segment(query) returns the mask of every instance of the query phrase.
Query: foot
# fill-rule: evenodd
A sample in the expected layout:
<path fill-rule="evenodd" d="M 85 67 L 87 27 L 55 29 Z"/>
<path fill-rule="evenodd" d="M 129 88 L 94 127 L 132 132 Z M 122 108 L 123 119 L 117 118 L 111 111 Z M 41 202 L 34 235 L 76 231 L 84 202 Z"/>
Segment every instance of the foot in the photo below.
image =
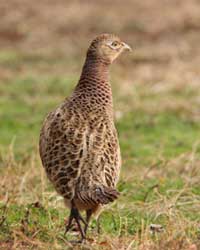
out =
<path fill-rule="evenodd" d="M 82 242 L 86 237 L 85 233 L 81 225 L 81 221 L 86 227 L 87 224 L 80 214 L 78 210 L 79 209 L 77 209 L 73 207 L 72 207 L 68 222 L 66 226 L 65 233 L 63 234 L 65 234 L 73 227 L 74 223 L 73 223 L 75 219 L 75 221 L 77 225 L 79 233 L 80 231 L 81 237 L 81 241 L 80 239 L 79 243 L 83 243 Z"/>
<path fill-rule="evenodd" d="M 79 229 L 75 221 L 74 220 L 71 224 L 70 230 L 73 232 L 79 232 Z M 66 219 L 65 222 L 65 226 L 66 228 L 69 223 L 69 219 Z"/>

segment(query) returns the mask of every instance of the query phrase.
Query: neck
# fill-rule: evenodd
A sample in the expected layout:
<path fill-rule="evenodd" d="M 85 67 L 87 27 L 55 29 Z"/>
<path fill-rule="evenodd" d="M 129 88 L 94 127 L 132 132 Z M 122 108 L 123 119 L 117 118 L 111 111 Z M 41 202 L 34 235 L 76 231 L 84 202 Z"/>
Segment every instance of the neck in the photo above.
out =
<path fill-rule="evenodd" d="M 86 105 L 87 104 L 90 108 L 89 112 L 93 111 L 102 110 L 108 110 L 112 112 L 112 94 L 111 87 L 109 81 L 109 67 L 110 63 L 99 58 L 87 57 L 84 65 L 80 79 L 75 89 L 75 94 L 80 101 L 83 108 L 84 109 Z"/>
<path fill-rule="evenodd" d="M 107 61 L 100 58 L 90 57 L 92 56 L 87 56 L 85 63 L 83 67 L 81 77 L 79 82 L 80 84 L 83 80 L 84 79 L 89 78 L 93 78 L 98 79 L 102 82 L 109 82 L 109 67 L 110 63 Z"/>

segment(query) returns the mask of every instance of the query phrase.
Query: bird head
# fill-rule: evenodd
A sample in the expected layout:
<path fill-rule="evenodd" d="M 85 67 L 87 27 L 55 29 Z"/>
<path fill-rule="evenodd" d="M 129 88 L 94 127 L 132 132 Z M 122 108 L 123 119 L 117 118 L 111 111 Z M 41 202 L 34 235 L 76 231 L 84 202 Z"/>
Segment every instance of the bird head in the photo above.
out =
<path fill-rule="evenodd" d="M 109 63 L 111 63 L 124 51 L 131 51 L 131 50 L 130 46 L 120 40 L 120 38 L 112 34 L 103 34 L 98 36 L 92 41 L 92 42 L 88 50 L 88 56 L 101 59 Z"/>

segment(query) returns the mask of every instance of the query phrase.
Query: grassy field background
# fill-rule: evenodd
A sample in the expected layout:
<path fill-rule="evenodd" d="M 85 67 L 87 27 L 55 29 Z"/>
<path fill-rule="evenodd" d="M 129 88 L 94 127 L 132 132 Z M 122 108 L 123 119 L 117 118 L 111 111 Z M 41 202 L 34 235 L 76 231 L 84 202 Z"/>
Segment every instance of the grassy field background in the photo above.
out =
<path fill-rule="evenodd" d="M 21 249 L 45 249 L 54 250 L 58 249 L 145 250 L 200 250 L 200 244 L 200 76 L 200 35 L 200 1 L 175 0 L 163 1 L 156 0 L 142 1 L 131 0 L 125 1 L 83 1 L 46 0 L 38 2 L 10 0 L 0 3 L 1 20 L 0 25 L 0 250 Z M 111 67 L 111 79 L 114 98 L 116 125 L 119 132 L 123 162 L 120 182 L 118 187 L 122 194 L 118 201 L 108 206 L 101 214 L 101 234 L 97 235 L 94 219 L 89 232 L 89 242 L 81 246 L 72 246 L 64 235 L 64 222 L 69 212 L 63 205 L 62 198 L 58 196 L 48 181 L 42 168 L 38 153 L 38 140 L 40 128 L 45 115 L 70 94 L 78 80 L 88 44 L 93 37 L 104 32 L 116 33 L 133 48 L 133 54 L 125 54 Z M 162 230 L 150 229 L 152 223 L 162 226 Z"/>

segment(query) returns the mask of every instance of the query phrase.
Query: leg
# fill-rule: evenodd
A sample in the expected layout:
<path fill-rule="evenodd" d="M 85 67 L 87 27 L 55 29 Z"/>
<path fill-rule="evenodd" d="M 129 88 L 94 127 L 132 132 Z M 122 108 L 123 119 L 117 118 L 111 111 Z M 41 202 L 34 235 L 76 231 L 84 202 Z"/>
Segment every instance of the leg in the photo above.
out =
<path fill-rule="evenodd" d="M 73 225 L 73 223 L 72 223 L 74 218 L 73 211 L 73 207 L 70 212 L 70 215 L 66 226 L 64 235 L 66 235 L 69 230 Z"/>
<path fill-rule="evenodd" d="M 96 221 L 97 225 L 97 233 L 100 234 L 101 232 L 100 218 L 100 215 L 99 215 Z"/>
<path fill-rule="evenodd" d="M 86 235 L 90 220 L 92 213 L 93 212 L 92 209 L 90 209 L 86 211 L 86 222 L 84 230 L 85 235 Z"/>
<path fill-rule="evenodd" d="M 80 214 L 78 210 L 75 206 L 73 201 L 72 200 L 72 205 L 70 214 L 69 218 L 68 223 L 66 226 L 66 229 L 64 234 L 66 234 L 73 225 L 73 220 L 75 220 L 77 224 L 79 231 L 81 235 L 81 239 L 80 242 L 82 242 L 85 238 L 85 234 L 84 230 L 83 230 L 80 222 L 84 222 L 82 223 L 86 226 L 87 224 Z"/>

